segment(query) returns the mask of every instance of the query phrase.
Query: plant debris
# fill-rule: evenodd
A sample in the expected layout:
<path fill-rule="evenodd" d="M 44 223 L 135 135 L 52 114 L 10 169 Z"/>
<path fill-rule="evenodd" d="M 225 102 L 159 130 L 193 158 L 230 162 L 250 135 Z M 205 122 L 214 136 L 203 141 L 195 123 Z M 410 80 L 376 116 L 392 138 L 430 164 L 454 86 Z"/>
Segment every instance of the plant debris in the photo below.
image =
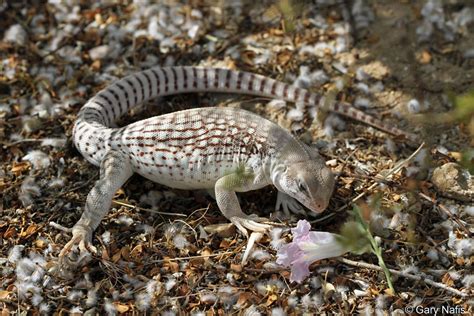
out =
<path fill-rule="evenodd" d="M 0 263 L 0 314 L 112 314 L 213 315 L 236 314 L 252 315 L 347 314 L 410 314 L 441 306 L 455 313 L 472 313 L 474 244 L 473 200 L 458 200 L 437 191 L 439 184 L 431 178 L 434 168 L 459 162 L 466 178 L 472 177 L 472 112 L 456 110 L 456 119 L 439 119 L 438 113 L 453 110 L 452 95 L 470 95 L 474 80 L 474 6 L 472 1 L 419 0 L 415 1 L 326 0 L 226 1 L 147 1 L 95 2 L 50 0 L 46 3 L 25 6 L 12 0 L 0 3 Z M 81 215 L 87 195 L 98 175 L 98 169 L 82 158 L 69 142 L 76 113 L 87 100 L 119 77 L 156 65 L 193 65 L 230 68 L 254 72 L 323 94 L 327 100 L 343 100 L 395 126 L 419 134 L 428 145 L 411 156 L 414 149 L 373 128 L 321 111 L 305 111 L 304 105 L 229 95 L 195 94 L 166 97 L 150 102 L 121 119 L 120 126 L 154 115 L 200 106 L 240 106 L 273 120 L 319 150 L 339 176 L 329 209 L 321 215 L 291 215 L 275 211 L 276 192 L 273 187 L 239 195 L 244 212 L 281 220 L 284 225 L 255 240 L 252 252 L 246 251 L 247 239 L 237 233 L 220 213 L 214 200 L 204 193 L 174 190 L 134 176 L 115 195 L 112 208 L 93 235 L 99 252 L 87 259 L 87 264 L 62 276 L 57 274 L 57 255 L 71 235 L 59 227 L 71 227 Z M 275 263 L 277 250 L 289 242 L 290 228 L 296 226 L 297 217 L 309 219 L 315 229 L 338 233 L 354 203 L 358 204 L 390 271 L 396 294 L 389 290 L 376 256 L 369 254 L 317 261 L 310 266 L 310 277 L 300 284 L 290 282 L 290 270 Z M 246 265 L 240 264 L 245 253 Z"/>

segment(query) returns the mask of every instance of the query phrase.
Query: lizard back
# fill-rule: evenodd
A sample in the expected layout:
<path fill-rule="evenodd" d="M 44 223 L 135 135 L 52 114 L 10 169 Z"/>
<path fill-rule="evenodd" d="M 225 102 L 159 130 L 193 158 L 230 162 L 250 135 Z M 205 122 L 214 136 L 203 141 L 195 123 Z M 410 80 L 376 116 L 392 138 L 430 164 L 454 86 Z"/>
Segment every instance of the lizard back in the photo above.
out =
<path fill-rule="evenodd" d="M 132 165 L 135 171 L 150 180 L 176 188 L 186 189 L 193 188 L 212 188 L 216 180 L 227 174 L 234 172 L 243 166 L 252 166 L 254 174 L 261 174 L 261 168 L 269 168 L 265 164 L 276 152 L 275 144 L 280 145 L 295 140 L 279 126 L 255 114 L 241 109 L 227 108 L 200 108 L 181 111 L 154 117 L 130 125 L 111 135 L 109 146 L 130 156 Z M 274 138 L 279 138 L 277 143 Z"/>

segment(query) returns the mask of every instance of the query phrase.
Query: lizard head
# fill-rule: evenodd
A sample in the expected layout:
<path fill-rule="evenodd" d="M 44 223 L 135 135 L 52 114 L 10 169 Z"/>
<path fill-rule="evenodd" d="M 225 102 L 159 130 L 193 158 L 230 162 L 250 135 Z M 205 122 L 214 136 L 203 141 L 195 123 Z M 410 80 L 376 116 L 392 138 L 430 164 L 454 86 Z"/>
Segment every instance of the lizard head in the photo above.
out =
<path fill-rule="evenodd" d="M 274 184 L 279 190 L 284 192 L 297 200 L 311 210 L 317 213 L 323 212 L 327 207 L 335 185 L 335 178 L 330 168 L 326 166 L 324 159 L 318 155 L 318 157 L 312 157 L 308 160 L 289 163 L 286 163 L 284 167 L 277 171 L 274 178 Z"/>

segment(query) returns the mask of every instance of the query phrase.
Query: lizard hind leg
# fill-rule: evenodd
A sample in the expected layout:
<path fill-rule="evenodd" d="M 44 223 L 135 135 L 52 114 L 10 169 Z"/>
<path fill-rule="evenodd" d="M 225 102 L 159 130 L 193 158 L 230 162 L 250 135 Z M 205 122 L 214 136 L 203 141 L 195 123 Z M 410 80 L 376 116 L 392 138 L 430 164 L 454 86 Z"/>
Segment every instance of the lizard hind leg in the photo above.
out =
<path fill-rule="evenodd" d="M 92 244 L 92 234 L 108 211 L 111 205 L 113 197 L 116 192 L 130 177 L 133 173 L 132 167 L 128 156 L 115 150 L 110 150 L 104 157 L 100 165 L 100 178 L 95 184 L 89 193 L 86 200 L 85 209 L 81 217 L 72 229 L 72 238 L 64 247 L 61 251 L 59 257 L 60 263 L 68 259 L 67 256 L 74 247 L 78 246 L 81 254 L 80 258 L 84 256 L 81 255 L 95 250 Z"/>

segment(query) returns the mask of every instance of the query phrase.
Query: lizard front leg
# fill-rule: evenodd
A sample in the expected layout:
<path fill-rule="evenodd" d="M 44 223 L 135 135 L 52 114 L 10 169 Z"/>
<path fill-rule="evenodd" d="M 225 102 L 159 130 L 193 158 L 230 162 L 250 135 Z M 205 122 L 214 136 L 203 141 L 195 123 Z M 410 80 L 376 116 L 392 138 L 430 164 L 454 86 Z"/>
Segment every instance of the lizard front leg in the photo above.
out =
<path fill-rule="evenodd" d="M 93 231 L 97 228 L 101 221 L 108 211 L 111 205 L 114 194 L 127 180 L 133 173 L 128 156 L 115 150 L 110 150 L 104 157 L 100 166 L 100 178 L 89 193 L 86 202 L 84 212 L 79 220 L 72 228 L 72 239 L 64 246 L 58 258 L 62 261 L 74 246 L 78 245 L 81 253 L 85 253 L 89 250 L 96 251 L 91 243 Z"/>
<path fill-rule="evenodd" d="M 258 221 L 268 221 L 267 219 L 254 216 L 250 216 L 242 212 L 237 196 L 235 192 L 245 192 L 253 189 L 251 183 L 253 182 L 249 179 L 249 175 L 243 175 L 240 173 L 233 173 L 223 177 L 216 181 L 215 186 L 215 194 L 217 203 L 219 208 L 225 217 L 231 221 L 244 235 L 248 237 L 247 229 L 256 232 L 265 232 L 272 227 L 271 225 L 260 223 Z"/>

